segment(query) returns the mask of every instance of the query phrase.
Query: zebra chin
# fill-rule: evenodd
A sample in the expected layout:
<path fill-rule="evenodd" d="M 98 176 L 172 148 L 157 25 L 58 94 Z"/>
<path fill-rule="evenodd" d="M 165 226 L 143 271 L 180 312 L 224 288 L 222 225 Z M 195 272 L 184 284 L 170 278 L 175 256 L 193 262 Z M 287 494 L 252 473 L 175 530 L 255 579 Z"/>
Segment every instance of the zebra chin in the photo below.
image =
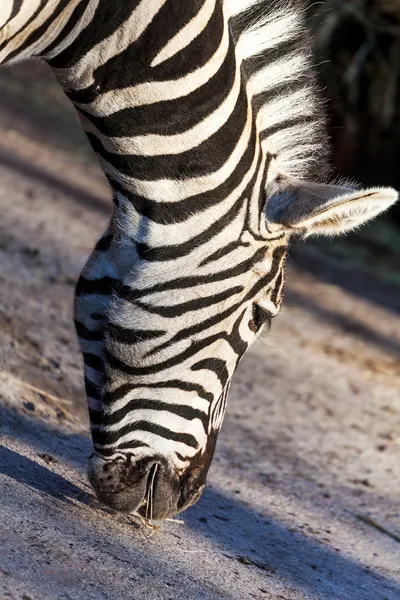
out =
<path fill-rule="evenodd" d="M 210 435 L 205 450 L 192 458 L 189 466 L 182 472 L 178 472 L 170 466 L 170 461 L 160 455 L 137 459 L 131 454 L 127 454 L 125 458 L 120 455 L 114 459 L 105 458 L 98 454 L 94 454 L 89 461 L 88 476 L 92 486 L 100 502 L 108 507 L 121 512 L 136 513 L 145 519 L 154 520 L 163 520 L 181 512 L 198 501 L 205 487 L 207 474 L 214 451 L 217 434 Z"/>

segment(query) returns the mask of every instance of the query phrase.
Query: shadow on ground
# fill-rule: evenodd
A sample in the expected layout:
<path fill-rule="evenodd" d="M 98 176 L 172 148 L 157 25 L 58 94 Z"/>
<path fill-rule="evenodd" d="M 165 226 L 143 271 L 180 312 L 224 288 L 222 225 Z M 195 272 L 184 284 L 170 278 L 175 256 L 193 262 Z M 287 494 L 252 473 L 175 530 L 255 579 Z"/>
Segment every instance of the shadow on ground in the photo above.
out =
<path fill-rule="evenodd" d="M 240 565 L 264 578 L 277 577 L 289 583 L 292 588 L 316 598 L 333 600 L 353 597 L 356 581 L 359 600 L 372 598 L 373 589 L 379 590 L 380 598 L 395 598 L 395 594 L 400 594 L 400 584 L 361 565 L 330 547 L 320 545 L 306 536 L 295 532 L 269 515 L 267 505 L 262 513 L 225 491 L 209 485 L 199 503 L 183 514 L 184 523 L 196 535 L 201 553 L 202 541 L 210 543 L 226 559 L 232 561 L 232 569 Z M 133 530 L 128 516 L 123 518 L 130 531 L 129 538 L 122 536 L 119 529 L 113 533 L 113 522 L 119 518 L 94 509 L 97 515 L 86 523 L 87 513 L 80 512 L 77 506 L 91 507 L 91 495 L 87 493 L 86 485 L 81 487 L 46 466 L 11 449 L 0 446 L 0 472 L 11 480 L 38 493 L 41 498 L 52 498 L 71 507 L 72 512 L 65 510 L 59 528 L 61 544 L 66 534 L 70 540 L 70 527 L 78 528 L 80 537 L 112 556 L 131 566 L 130 574 L 134 579 L 138 567 L 137 556 L 144 540 L 134 537 L 140 535 L 136 526 Z M 16 435 L 19 441 L 34 448 L 39 459 L 49 461 L 56 469 L 58 460 L 62 455 L 82 473 L 85 467 L 89 441 L 80 435 L 64 433 L 38 419 L 31 419 L 2 407 L 2 423 L 14 424 L 19 430 Z M 150 566 L 152 573 L 163 572 L 160 576 L 168 579 L 168 570 L 158 565 L 156 553 Z M 166 534 L 156 532 L 148 549 L 151 553 L 153 546 L 163 546 Z M 185 528 L 176 530 L 171 534 L 178 548 L 186 538 Z M 31 574 L 31 590 L 40 590 L 42 573 Z M 225 590 L 214 585 L 215 598 L 228 597 Z M 105 538 L 104 519 L 109 524 Z M 96 569 L 96 557 L 90 566 Z M 173 572 L 175 564 L 171 561 L 170 566 Z"/>

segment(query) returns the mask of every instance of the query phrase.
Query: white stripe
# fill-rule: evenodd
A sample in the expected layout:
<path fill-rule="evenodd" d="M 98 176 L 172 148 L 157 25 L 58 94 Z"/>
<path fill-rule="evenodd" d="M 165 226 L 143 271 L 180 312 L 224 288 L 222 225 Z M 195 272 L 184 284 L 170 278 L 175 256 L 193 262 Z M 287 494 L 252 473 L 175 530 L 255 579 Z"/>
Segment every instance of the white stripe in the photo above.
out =
<path fill-rule="evenodd" d="M 69 0 L 68 4 L 58 17 L 49 25 L 45 35 L 43 35 L 35 42 L 19 53 L 17 57 L 10 62 L 19 61 L 38 55 L 43 48 L 51 43 L 59 34 L 65 26 L 75 8 L 81 0 Z M 23 29 L 11 42 L 0 55 L 0 64 L 5 56 L 5 60 L 8 54 L 18 49 L 18 47 L 24 44 L 30 34 L 40 27 L 54 11 L 55 7 L 51 3 L 44 6 L 40 13 L 28 27 Z"/>
<path fill-rule="evenodd" d="M 86 112 L 99 116 L 109 116 L 124 108 L 149 105 L 162 101 L 164 102 L 177 99 L 187 95 L 198 89 L 209 81 L 218 71 L 224 62 L 229 46 L 229 35 L 226 27 L 219 48 L 208 62 L 197 70 L 177 79 L 157 82 L 150 81 L 118 90 L 111 90 L 102 94 L 90 104 L 74 103 L 78 107 L 83 108 Z"/>
<path fill-rule="evenodd" d="M 135 442 L 137 441 L 146 443 L 150 446 L 152 455 L 158 452 L 165 456 L 169 453 L 174 455 L 176 451 L 186 456 L 194 456 L 199 450 L 181 442 L 177 442 L 163 438 L 163 437 L 153 433 L 139 430 L 122 435 L 118 440 L 118 445 L 128 442 Z M 93 446 L 98 449 L 115 449 L 117 453 L 116 443 L 102 445 L 97 443 Z M 124 449 L 124 453 L 129 450 Z"/>
<path fill-rule="evenodd" d="M 66 80 L 71 82 L 71 86 L 75 90 L 83 89 L 94 84 L 94 74 L 97 68 L 105 64 L 111 59 L 126 50 L 129 45 L 133 44 L 148 27 L 167 0 L 142 0 L 138 6 L 132 11 L 128 19 L 121 25 L 109 36 L 101 41 L 90 49 L 80 61 L 70 69 L 66 70 L 64 76 Z M 57 74 L 62 77 L 63 70 L 58 70 Z"/>
<path fill-rule="evenodd" d="M 100 0 L 90 0 L 82 16 L 73 28 L 71 32 L 50 52 L 43 56 L 47 61 L 53 58 L 63 51 L 69 46 L 73 43 L 78 36 L 91 22 L 98 7 Z M 46 43 L 47 46 L 50 45 Z"/>
<path fill-rule="evenodd" d="M 203 5 L 195 17 L 194 17 L 172 38 L 168 42 L 152 61 L 151 66 L 154 67 L 169 59 L 188 46 L 204 29 L 208 23 L 214 11 L 216 0 L 205 0 Z"/>
<path fill-rule="evenodd" d="M 130 425 L 134 426 L 138 421 L 146 421 L 152 424 L 161 426 L 166 428 L 172 432 L 192 435 L 202 447 L 206 441 L 206 434 L 202 422 L 197 418 L 189 420 L 166 410 L 139 409 L 139 410 L 131 409 L 119 422 L 105 427 L 102 425 L 93 425 L 92 428 L 106 432 L 105 433 L 118 432 L 124 427 Z M 135 431 L 141 431 L 140 429 Z"/>
<path fill-rule="evenodd" d="M 219 218 L 228 212 L 244 191 L 253 176 L 257 166 L 260 150 L 259 145 L 257 145 L 253 162 L 238 185 L 225 199 L 201 213 L 201 219 L 197 213 L 188 216 L 183 223 L 165 224 L 148 220 L 139 213 L 131 202 L 118 192 L 117 197 L 123 210 L 119 213 L 119 226 L 126 235 L 138 241 L 142 241 L 153 247 L 161 245 L 174 245 L 178 242 L 183 243 L 205 231 Z M 142 224 L 145 219 L 145 225 Z"/>
<path fill-rule="evenodd" d="M 30 0 L 29 3 L 24 1 L 20 9 L 6 27 L 0 30 L 0 42 L 2 42 L 12 35 L 27 23 L 40 5 L 41 0 Z M 11 13 L 11 11 L 13 0 L 11 0 L 11 8 L 9 4 L 10 0 L 6 0 L 5 5 L 3 0 L 1 0 L 0 17 L 0 23 L 4 23 L 8 18 Z M 0 54 L 0 62 L 3 55 L 4 54 Z"/>
<path fill-rule="evenodd" d="M 3 26 L 9 18 L 11 14 L 14 0 L 1 0 L 0 11 L 0 28 L 4 27 Z M 1 29 L 0 30 L 0 44 L 5 38 L 5 31 Z"/>
<path fill-rule="evenodd" d="M 108 408 L 107 413 L 111 414 L 121 409 L 136 398 L 148 398 L 151 400 L 159 401 L 182 406 L 188 406 L 192 408 L 200 410 L 208 415 L 209 406 L 209 402 L 198 396 L 197 392 L 180 390 L 172 386 L 170 388 L 166 387 L 160 388 L 141 386 L 136 387 L 130 391 L 123 397 L 113 402 Z"/>
<path fill-rule="evenodd" d="M 228 95 L 215 111 L 191 128 L 182 133 L 174 135 L 165 135 L 147 134 L 139 136 L 113 138 L 102 134 L 98 130 L 88 119 L 81 117 L 82 124 L 86 132 L 92 133 L 100 140 L 107 151 L 119 154 L 132 155 L 160 156 L 165 155 L 176 155 L 191 150 L 204 142 L 217 132 L 228 120 L 235 108 L 241 88 L 240 71 L 237 71 L 234 83 Z"/>
<path fill-rule="evenodd" d="M 244 32 L 239 39 L 236 47 L 237 55 L 243 60 L 269 49 L 273 50 L 278 45 L 293 38 L 302 31 L 302 23 L 298 12 L 279 11 L 268 15 L 262 20 L 256 23 Z"/>
<path fill-rule="evenodd" d="M 266 298 L 261 298 L 260 300 L 256 300 L 257 305 L 259 306 L 267 312 L 271 314 L 272 317 L 276 316 L 279 312 L 279 308 L 275 306 L 273 302 L 270 299 Z M 271 259 L 265 262 L 267 262 L 267 268 L 270 269 L 271 267 Z"/>
<path fill-rule="evenodd" d="M 156 201 L 165 204 L 178 201 L 197 194 L 203 194 L 214 189 L 229 179 L 235 169 L 246 151 L 250 138 L 252 126 L 252 113 L 249 109 L 247 120 L 240 138 L 235 148 L 224 165 L 217 170 L 207 175 L 180 180 L 176 179 L 160 179 L 156 181 L 147 181 L 134 178 L 123 174 L 115 168 L 98 154 L 98 159 L 104 169 L 105 173 L 118 180 L 128 189 L 134 190 L 138 194 L 150 200 Z"/>
<path fill-rule="evenodd" d="M 296 53 L 277 60 L 272 64 L 267 65 L 250 77 L 248 85 L 253 96 L 262 92 L 267 91 L 277 85 L 294 82 L 302 76 L 309 66 L 305 57 L 303 54 Z"/>

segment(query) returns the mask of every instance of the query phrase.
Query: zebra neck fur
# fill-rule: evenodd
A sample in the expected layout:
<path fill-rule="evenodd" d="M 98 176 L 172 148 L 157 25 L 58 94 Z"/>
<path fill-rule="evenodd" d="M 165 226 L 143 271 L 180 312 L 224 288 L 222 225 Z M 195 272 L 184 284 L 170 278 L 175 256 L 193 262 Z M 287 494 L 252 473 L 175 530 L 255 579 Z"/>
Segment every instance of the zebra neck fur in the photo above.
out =
<path fill-rule="evenodd" d="M 259 204 L 266 182 L 282 172 L 297 176 L 309 176 L 317 165 L 322 172 L 324 139 L 302 25 L 301 13 L 293 2 L 206 1 L 189 6 L 161 1 L 141 2 L 132 10 L 122 35 L 119 48 L 103 48 L 107 58 L 105 63 L 101 49 L 79 57 L 70 47 L 60 55 L 47 57 L 67 94 L 76 107 L 84 128 L 114 191 L 122 236 L 151 248 L 176 243 L 176 226 L 184 222 L 189 237 L 200 236 L 212 223 L 226 215 L 238 201 Z M 185 44 L 175 36 L 180 21 L 162 33 L 163 44 L 156 44 L 160 22 L 173 22 L 178 15 L 189 24 L 203 17 L 201 33 Z M 248 210 L 243 223 L 250 217 L 252 230 L 260 234 L 260 225 L 256 210 Z M 207 31 L 208 47 L 200 40 Z M 132 29 L 134 13 L 138 17 Z"/>

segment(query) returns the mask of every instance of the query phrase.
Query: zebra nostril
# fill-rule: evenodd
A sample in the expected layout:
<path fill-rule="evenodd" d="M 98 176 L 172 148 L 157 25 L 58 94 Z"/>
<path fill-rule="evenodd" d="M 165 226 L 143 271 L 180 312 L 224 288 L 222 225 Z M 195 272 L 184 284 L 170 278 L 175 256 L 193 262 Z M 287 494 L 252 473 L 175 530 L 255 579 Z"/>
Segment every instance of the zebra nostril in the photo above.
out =
<path fill-rule="evenodd" d="M 146 461 L 140 460 L 133 462 L 127 458 L 123 458 L 119 457 L 114 460 L 106 460 L 96 455 L 89 461 L 88 474 L 89 480 L 99 500 L 110 508 L 124 512 L 132 512 L 136 511 L 145 499 L 148 486 L 148 479 L 155 461 Z"/>

